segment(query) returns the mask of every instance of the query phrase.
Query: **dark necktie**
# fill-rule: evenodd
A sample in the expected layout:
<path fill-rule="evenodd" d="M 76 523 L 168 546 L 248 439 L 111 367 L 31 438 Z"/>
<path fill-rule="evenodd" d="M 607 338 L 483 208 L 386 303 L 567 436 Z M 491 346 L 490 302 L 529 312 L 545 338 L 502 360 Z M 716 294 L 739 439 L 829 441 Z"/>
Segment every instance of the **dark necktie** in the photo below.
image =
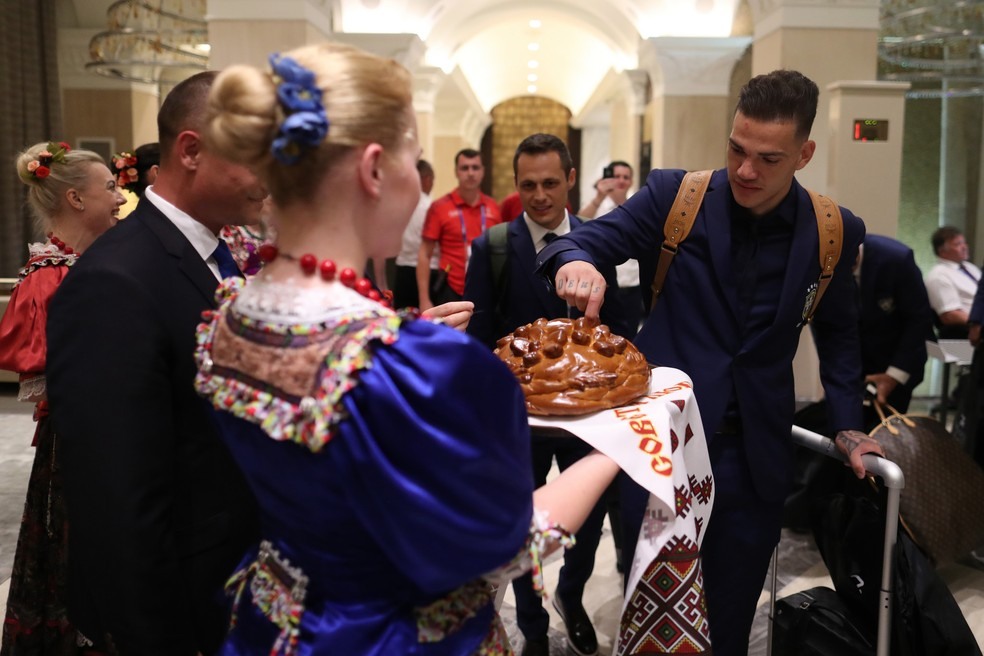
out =
<path fill-rule="evenodd" d="M 543 239 L 548 245 L 559 236 L 555 233 L 551 232 L 547 232 L 543 237 Z"/>
<path fill-rule="evenodd" d="M 979 282 L 977 277 L 975 277 L 973 273 L 961 262 L 958 265 L 961 271 L 974 281 L 975 283 Z"/>
<path fill-rule="evenodd" d="M 243 277 L 243 276 L 234 259 L 228 246 L 224 240 L 220 238 L 216 247 L 212 254 L 218 266 L 220 277 L 223 279 L 230 277 Z"/>

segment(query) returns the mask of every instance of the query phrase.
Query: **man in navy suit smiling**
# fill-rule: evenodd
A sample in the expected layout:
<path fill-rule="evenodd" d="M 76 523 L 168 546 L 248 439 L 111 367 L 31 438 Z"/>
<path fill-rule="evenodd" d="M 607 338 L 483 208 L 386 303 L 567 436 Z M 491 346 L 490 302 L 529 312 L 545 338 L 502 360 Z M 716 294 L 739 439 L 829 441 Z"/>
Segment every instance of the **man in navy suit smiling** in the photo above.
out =
<path fill-rule="evenodd" d="M 711 639 L 715 656 L 747 655 L 749 631 L 772 551 L 780 536 L 783 502 L 791 486 L 793 450 L 790 434 L 795 403 L 792 364 L 800 332 L 820 279 L 818 221 L 809 194 L 793 177 L 812 159 L 816 144 L 809 138 L 819 94 L 816 84 L 796 71 L 778 71 L 753 78 L 741 89 L 727 146 L 727 167 L 714 172 L 692 229 L 669 269 L 660 297 L 635 342 L 652 363 L 680 368 L 692 377 L 706 435 L 717 490 L 701 553 Z M 663 239 L 664 224 L 685 171 L 657 169 L 649 174 L 646 186 L 613 212 L 554 242 L 538 255 L 539 270 L 554 284 L 560 296 L 590 316 L 597 316 L 607 284 L 596 268 L 638 258 L 643 280 L 652 280 Z M 879 444 L 862 433 L 862 379 L 855 296 L 851 272 L 864 231 L 863 222 L 843 207 L 843 247 L 839 262 L 813 319 L 822 377 L 840 450 L 849 456 L 856 475 L 864 476 L 861 454 L 880 451 Z M 643 518 L 646 496 L 638 485 L 622 488 L 625 556 L 635 543 Z"/>
<path fill-rule="evenodd" d="M 536 254 L 552 240 L 580 226 L 582 221 L 566 211 L 567 193 L 575 183 L 576 175 L 568 149 L 557 136 L 535 133 L 521 142 L 514 157 L 515 180 L 524 212 L 513 221 L 495 226 L 474 240 L 466 279 L 464 299 L 474 302 L 476 308 L 466 331 L 491 347 L 497 339 L 521 326 L 541 318 L 568 317 L 567 305 L 555 295 L 546 283 L 534 274 Z M 597 639 L 592 625 L 581 603 L 584 587 L 593 570 L 596 549 L 599 543 L 605 508 L 599 503 L 576 535 L 576 546 L 566 551 L 554 603 L 565 621 L 569 644 L 575 653 L 586 656 L 597 652 Z M 514 580 L 518 625 L 525 638 L 523 656 L 545 656 L 550 653 L 548 640 L 549 616 L 533 589 L 529 574 Z M 531 442 L 534 483 L 538 487 L 544 484 L 554 457 L 561 472 L 592 450 L 589 445 L 573 437 L 532 435 Z M 614 267 L 604 268 L 611 291 L 600 318 L 616 333 L 629 337 L 633 334 L 619 306 Z"/>

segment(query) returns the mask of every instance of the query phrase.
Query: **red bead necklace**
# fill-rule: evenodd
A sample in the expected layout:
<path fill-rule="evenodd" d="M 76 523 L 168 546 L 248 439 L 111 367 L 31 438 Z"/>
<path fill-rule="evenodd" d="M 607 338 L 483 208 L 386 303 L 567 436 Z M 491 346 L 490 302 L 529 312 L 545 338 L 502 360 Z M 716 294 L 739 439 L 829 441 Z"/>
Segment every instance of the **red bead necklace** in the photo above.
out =
<path fill-rule="evenodd" d="M 75 254 L 75 251 L 52 233 L 50 231 L 47 236 L 51 243 L 60 250 L 67 255 Z"/>
<path fill-rule="evenodd" d="M 315 255 L 308 253 L 299 257 L 285 253 L 281 253 L 275 245 L 267 243 L 260 246 L 258 252 L 260 259 L 265 263 L 269 263 L 280 257 L 290 261 L 297 261 L 304 275 L 311 276 L 318 272 L 323 280 L 329 282 L 335 280 L 337 272 L 337 280 L 346 287 L 353 289 L 362 295 L 387 307 L 391 307 L 391 301 L 375 289 L 371 281 L 367 277 L 359 278 L 356 272 L 351 268 L 346 267 L 338 271 L 336 263 L 330 259 L 326 259 L 319 261 Z"/>

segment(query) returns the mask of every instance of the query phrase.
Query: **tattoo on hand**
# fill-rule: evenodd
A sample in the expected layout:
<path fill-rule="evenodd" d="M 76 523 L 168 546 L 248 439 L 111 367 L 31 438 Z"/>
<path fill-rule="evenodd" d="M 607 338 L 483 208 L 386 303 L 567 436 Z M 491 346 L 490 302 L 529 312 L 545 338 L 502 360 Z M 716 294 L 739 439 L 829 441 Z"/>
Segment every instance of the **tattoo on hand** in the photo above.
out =
<path fill-rule="evenodd" d="M 848 454 L 852 453 L 858 446 L 860 442 L 854 435 L 850 434 L 843 434 L 839 436 L 844 443 Z"/>
<path fill-rule="evenodd" d="M 573 289 L 575 285 L 575 282 L 572 280 L 568 282 L 567 287 L 569 289 Z"/>
<path fill-rule="evenodd" d="M 581 285 L 581 289 L 586 289 L 589 287 L 589 283 L 587 282 L 582 282 Z"/>
<path fill-rule="evenodd" d="M 600 287 L 596 287 L 593 289 L 593 293 L 599 293 L 601 292 L 601 288 Z"/>

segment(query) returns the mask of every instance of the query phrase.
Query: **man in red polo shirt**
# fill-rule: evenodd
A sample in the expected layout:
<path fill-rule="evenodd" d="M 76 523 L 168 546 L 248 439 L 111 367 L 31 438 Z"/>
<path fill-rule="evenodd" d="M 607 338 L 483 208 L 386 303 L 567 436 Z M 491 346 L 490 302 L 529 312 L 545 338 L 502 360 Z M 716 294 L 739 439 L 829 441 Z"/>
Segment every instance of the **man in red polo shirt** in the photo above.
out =
<path fill-rule="evenodd" d="M 501 222 L 501 215 L 495 200 L 479 191 L 484 175 L 484 168 L 480 153 L 473 149 L 463 149 L 455 155 L 455 174 L 458 181 L 458 187 L 432 203 L 426 216 L 418 258 L 417 275 L 420 311 L 424 311 L 439 303 L 461 299 L 464 292 L 465 274 L 472 241 L 490 227 Z M 440 268 L 447 273 L 446 289 L 434 291 L 441 297 L 432 299 L 432 291 L 429 285 L 430 277 L 430 260 L 436 245 L 440 245 Z"/>

